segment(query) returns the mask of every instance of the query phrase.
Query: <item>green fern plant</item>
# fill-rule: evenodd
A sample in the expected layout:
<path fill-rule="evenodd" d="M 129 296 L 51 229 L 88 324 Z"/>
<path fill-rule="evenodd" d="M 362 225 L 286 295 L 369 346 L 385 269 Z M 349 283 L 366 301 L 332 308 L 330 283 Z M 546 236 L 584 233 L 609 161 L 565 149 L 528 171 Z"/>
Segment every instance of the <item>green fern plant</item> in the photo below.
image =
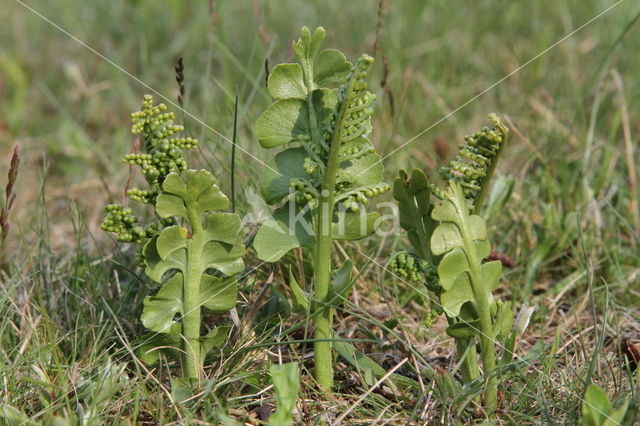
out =
<path fill-rule="evenodd" d="M 204 356 L 209 350 L 222 344 L 228 331 L 227 327 L 214 328 L 204 337 L 200 335 L 202 307 L 222 314 L 235 306 L 237 289 L 234 276 L 244 269 L 242 237 L 239 215 L 225 212 L 229 207 L 229 201 L 216 185 L 216 179 L 206 170 L 189 170 L 182 150 L 197 147 L 197 140 L 177 135 L 185 130 L 183 126 L 174 124 L 174 114 L 166 111 L 164 103 L 154 106 L 152 96 L 146 95 L 140 112 L 132 113 L 132 133 L 140 135 L 143 152 L 125 155 L 123 162 L 139 167 L 148 184 L 146 189 L 128 189 L 127 194 L 130 199 L 153 207 L 156 217 L 145 226 L 141 226 L 130 208 L 114 204 L 106 206 L 107 215 L 102 224 L 102 229 L 116 234 L 117 241 L 141 243 L 142 249 L 140 255 L 147 276 L 161 287 L 156 294 L 145 298 L 141 319 L 144 326 L 152 332 L 143 338 L 141 349 L 142 359 L 149 363 L 157 362 L 160 351 L 180 359 L 184 375 L 189 379 L 201 379 Z"/>
<path fill-rule="evenodd" d="M 397 276 L 424 287 L 425 292 L 430 292 L 435 301 L 429 322 L 442 313 L 446 314 L 449 325 L 447 333 L 455 338 L 458 354 L 462 360 L 462 376 L 465 383 L 479 379 L 480 373 L 475 343 L 480 343 L 483 370 L 485 375 L 484 404 L 491 411 L 497 406 L 496 346 L 505 346 L 505 360 L 510 359 L 519 329 L 513 327 L 512 303 L 493 300 L 492 291 L 499 282 L 502 269 L 500 261 L 482 262 L 492 252 L 484 219 L 479 215 L 500 153 L 508 135 L 508 130 L 493 113 L 490 117 L 494 125 L 465 138 L 468 144 L 460 146 L 460 155 L 440 169 L 440 175 L 448 184 L 446 191 L 429 182 L 424 173 L 416 169 L 409 175 L 402 170 L 394 185 L 394 198 L 398 201 L 401 227 L 407 232 L 412 251 L 395 254 L 390 261 L 390 269 Z"/>
<path fill-rule="evenodd" d="M 326 31 L 321 27 L 312 32 L 304 26 L 299 40 L 292 45 L 299 62 L 277 65 L 268 77 L 268 90 L 274 101 L 256 121 L 256 135 L 261 146 L 269 149 L 288 146 L 274 156 L 261 178 L 261 192 L 268 203 L 278 206 L 271 219 L 259 229 L 254 242 L 258 257 L 266 261 L 275 262 L 291 249 L 299 247 L 308 249 L 314 260 L 314 289 L 311 306 L 315 320 L 315 376 L 321 388 L 331 389 L 333 381 L 332 358 L 332 307 L 336 302 L 336 293 L 344 294 L 350 283 L 349 268 L 347 264 L 332 278 L 331 254 L 333 241 L 362 239 L 373 232 L 378 213 L 366 213 L 366 206 L 372 197 L 391 188 L 383 180 L 380 159 L 367 137 L 371 130 L 370 117 L 375 96 L 367 91 L 366 75 L 373 58 L 363 54 L 352 66 L 340 51 L 332 49 L 320 50 Z M 300 290 L 297 294 L 306 298 Z"/>

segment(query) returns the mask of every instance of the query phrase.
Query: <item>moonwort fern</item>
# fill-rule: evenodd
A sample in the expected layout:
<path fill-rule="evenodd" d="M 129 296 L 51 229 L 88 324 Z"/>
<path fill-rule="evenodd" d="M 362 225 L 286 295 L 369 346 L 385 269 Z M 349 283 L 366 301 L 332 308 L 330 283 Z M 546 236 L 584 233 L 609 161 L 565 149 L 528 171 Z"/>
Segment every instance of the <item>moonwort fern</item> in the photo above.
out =
<path fill-rule="evenodd" d="M 299 63 L 276 65 L 268 78 L 268 90 L 274 101 L 257 120 L 256 132 L 259 143 L 265 148 L 288 147 L 275 155 L 261 178 L 261 191 L 268 203 L 278 206 L 271 220 L 263 224 L 256 236 L 254 244 L 259 258 L 268 261 L 276 261 L 294 247 L 307 248 L 314 258 L 314 292 L 311 308 L 315 317 L 315 375 L 320 386 L 330 390 L 333 381 L 332 360 L 332 304 L 336 301 L 335 292 L 346 289 L 350 280 L 348 264 L 334 275 L 332 291 L 331 249 L 333 241 L 364 238 L 373 232 L 378 213 L 365 213 L 369 199 L 390 188 L 382 179 L 382 164 L 367 136 L 371 130 L 372 103 L 376 97 L 367 90 L 366 75 L 373 58 L 363 54 L 352 66 L 341 52 L 333 49 L 320 50 L 325 37 L 325 29 L 317 28 L 313 33 L 303 27 L 301 38 L 292 44 Z"/>
<path fill-rule="evenodd" d="M 482 208 L 487 191 L 501 152 L 508 135 L 508 129 L 495 114 L 490 114 L 489 118 L 495 127 L 484 127 L 474 134 L 465 136 L 466 144 L 459 145 L 459 154 L 447 164 L 440 168 L 439 173 L 444 180 L 458 182 L 463 189 L 465 197 L 473 200 L 474 210 L 477 214 Z"/>
<path fill-rule="evenodd" d="M 102 229 L 115 233 L 119 241 L 142 243 L 141 256 L 147 276 L 161 286 L 155 295 L 145 297 L 141 321 L 152 333 L 144 338 L 142 346 L 142 358 L 149 363 L 157 361 L 160 350 L 181 358 L 184 375 L 189 379 L 201 378 L 204 355 L 212 348 L 223 343 L 228 327 L 213 328 L 205 337 L 200 336 L 202 307 L 221 314 L 235 306 L 237 289 L 234 276 L 245 268 L 242 259 L 244 252 L 239 215 L 226 212 L 230 202 L 216 185 L 216 179 L 206 170 L 189 170 L 182 150 L 196 147 L 198 142 L 191 138 L 176 136 L 185 129 L 173 123 L 174 114 L 166 111 L 164 103 L 154 106 L 152 96 L 146 95 L 141 111 L 132 114 L 132 132 L 140 136 L 144 152 L 128 154 L 124 158 L 125 163 L 139 166 L 148 184 L 148 189 L 131 189 L 126 193 L 131 200 L 154 206 L 156 218 L 146 226 L 140 226 L 131 209 L 118 205 L 109 205 Z"/>
<path fill-rule="evenodd" d="M 422 283 L 435 298 L 434 313 L 444 312 L 450 325 L 447 332 L 455 338 L 459 356 L 464 359 L 462 367 L 463 381 L 469 382 L 481 377 L 475 347 L 479 340 L 485 379 L 484 402 L 488 409 L 495 409 L 497 402 L 496 356 L 496 340 L 506 347 L 505 359 L 509 359 L 514 346 L 516 329 L 512 329 L 513 315 L 510 302 L 495 301 L 491 293 L 500 280 L 502 264 L 498 261 L 483 262 L 491 250 L 484 220 L 477 214 L 480 210 L 501 150 L 507 138 L 508 130 L 493 113 L 490 117 L 494 125 L 466 138 L 467 144 L 460 146 L 460 154 L 448 164 L 440 169 L 440 174 L 448 183 L 448 189 L 443 190 L 430 183 L 422 171 L 413 170 L 410 177 L 402 170 L 394 185 L 394 198 L 399 202 L 400 224 L 407 232 L 413 251 L 395 255 L 390 263 L 391 270 L 398 276 L 414 283 Z"/>

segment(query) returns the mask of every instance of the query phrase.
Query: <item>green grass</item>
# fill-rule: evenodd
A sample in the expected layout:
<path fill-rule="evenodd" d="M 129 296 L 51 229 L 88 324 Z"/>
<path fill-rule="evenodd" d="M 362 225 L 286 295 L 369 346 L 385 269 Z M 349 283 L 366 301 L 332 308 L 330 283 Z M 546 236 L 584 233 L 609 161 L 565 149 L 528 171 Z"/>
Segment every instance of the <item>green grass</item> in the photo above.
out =
<path fill-rule="evenodd" d="M 306 318 L 290 312 L 286 267 L 262 265 L 241 280 L 238 313 L 245 331 L 233 334 L 222 356 L 207 361 L 207 384 L 189 405 L 173 403 L 168 380 L 180 374 L 173 364 L 153 369 L 139 362 L 134 352 L 143 328 L 137 319 L 148 287 L 136 266 L 134 249 L 116 244 L 98 228 L 106 201 L 121 201 L 128 171 L 117 160 L 130 150 L 129 113 L 138 109 L 141 96 L 153 89 L 175 102 L 177 90 L 172 67 L 181 54 L 185 59 L 187 129 L 201 141 L 201 156 L 192 156 L 192 167 L 206 166 L 229 194 L 231 145 L 211 129 L 231 139 L 236 88 L 239 98 L 237 140 L 241 148 L 236 159 L 237 212 L 244 214 L 250 210 L 243 188 L 257 186 L 258 168 L 271 155 L 257 145 L 251 124 L 270 102 L 264 83 L 264 58 L 272 65 L 293 59 L 290 44 L 302 25 L 326 27 L 329 44 L 353 57 L 363 51 L 373 53 L 378 17 L 378 2 L 215 2 L 212 10 L 207 2 L 78 1 L 24 2 L 147 85 L 142 85 L 19 4 L 9 0 L 0 9 L 0 87 L 0 184 L 4 188 L 12 146 L 21 145 L 22 161 L 17 184 L 18 194 L 4 256 L 8 265 L 0 273 L 0 401 L 23 413 L 15 418 L 50 425 L 55 417 L 96 417 L 107 424 L 216 423 L 228 418 L 256 423 L 276 400 L 268 372 L 270 362 L 301 361 L 302 384 L 296 420 L 307 425 L 323 410 L 330 421 L 351 408 L 344 424 L 474 422 L 473 399 L 482 389 L 471 386 L 453 394 L 417 371 L 426 367 L 452 372 L 456 369 L 452 340 L 443 336 L 444 321 L 427 328 L 421 321 L 428 310 L 407 285 L 397 282 L 381 268 L 393 250 L 408 246 L 402 235 L 344 244 L 335 251 L 343 262 L 350 255 L 359 274 L 353 295 L 335 317 L 340 338 L 371 340 L 355 344 L 387 371 L 409 358 L 395 373 L 414 381 L 409 385 L 392 378 L 370 392 L 376 379 L 338 358 L 335 397 L 314 394 L 311 335 Z M 618 346 L 621 338 L 639 339 L 640 289 L 638 191 L 629 175 L 639 173 L 640 39 L 637 3 L 626 0 L 470 103 L 466 103 L 614 3 L 600 0 L 483 1 L 459 3 L 441 1 L 387 2 L 370 83 L 378 95 L 372 142 L 384 156 L 418 134 L 422 135 L 385 160 L 387 182 L 392 182 L 399 168 L 419 167 L 430 172 L 446 159 L 435 154 L 434 141 L 443 140 L 449 159 L 464 136 L 482 126 L 489 111 L 504 116 L 514 135 L 497 169 L 498 178 L 515 180 L 512 198 L 489 222 L 496 249 L 510 256 L 517 266 L 507 271 L 500 290 L 504 296 L 537 309 L 517 353 L 527 361 L 513 361 L 498 417 L 501 424 L 573 423 L 579 415 L 582 394 L 590 381 L 604 387 L 613 402 L 628 398 L 640 405 L 639 378 L 628 375 Z M 310 264 L 297 253 L 286 258 L 310 279 Z M 387 92 L 379 85 L 383 77 L 382 54 L 388 61 Z"/>

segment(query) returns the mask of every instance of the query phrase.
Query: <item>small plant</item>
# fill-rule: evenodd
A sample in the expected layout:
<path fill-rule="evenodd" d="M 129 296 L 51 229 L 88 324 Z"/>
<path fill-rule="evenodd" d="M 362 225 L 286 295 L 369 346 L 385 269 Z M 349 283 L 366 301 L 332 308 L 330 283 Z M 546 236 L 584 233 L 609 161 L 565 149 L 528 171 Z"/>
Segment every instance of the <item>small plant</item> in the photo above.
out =
<path fill-rule="evenodd" d="M 297 361 L 285 364 L 276 364 L 271 366 L 269 370 L 272 380 L 276 395 L 276 411 L 269 417 L 268 426 L 287 426 L 293 424 L 293 411 L 295 408 L 298 397 L 300 385 L 300 380 L 299 376 L 300 372 Z"/>
<path fill-rule="evenodd" d="M 319 50 L 325 38 L 325 30 L 320 27 L 312 33 L 304 26 L 300 40 L 292 44 L 299 63 L 281 64 L 274 67 L 268 79 L 268 90 L 274 101 L 256 121 L 256 135 L 261 146 L 270 149 L 288 145 L 272 159 L 261 180 L 261 191 L 267 203 L 278 206 L 271 220 L 262 225 L 256 236 L 254 246 L 260 259 L 275 262 L 293 248 L 302 247 L 309 250 L 314 260 L 314 289 L 311 307 L 315 322 L 315 375 L 320 387 L 329 390 L 333 386 L 332 356 L 332 307 L 337 301 L 336 293 L 344 294 L 350 283 L 350 264 L 346 263 L 332 278 L 331 254 L 334 240 L 353 240 L 363 238 L 373 233 L 378 213 L 365 213 L 366 205 L 372 197 L 391 188 L 382 181 L 382 164 L 367 136 L 371 130 L 371 105 L 376 96 L 367 91 L 366 75 L 373 58 L 363 54 L 352 66 L 340 51 L 332 49 Z M 310 303 L 299 299 L 304 306 Z"/>
<path fill-rule="evenodd" d="M 510 359 L 520 327 L 513 327 L 513 315 L 511 303 L 493 299 L 492 291 L 500 281 L 502 268 L 501 261 L 482 262 L 492 252 L 484 219 L 479 216 L 497 160 L 508 134 L 508 130 L 495 115 L 490 115 L 494 125 L 466 138 L 467 144 L 462 146 L 458 157 L 440 169 L 440 174 L 448 183 L 448 189 L 444 191 L 433 185 L 421 171 L 413 170 L 410 177 L 402 170 L 394 186 L 394 198 L 399 202 L 400 224 L 406 230 L 413 250 L 395 255 L 390 262 L 391 271 L 399 277 L 424 286 L 434 297 L 433 310 L 427 321 L 444 312 L 449 323 L 447 333 L 456 339 L 458 355 L 462 360 L 462 376 L 465 383 L 478 379 L 480 375 L 476 351 L 476 342 L 480 343 L 483 371 L 485 376 L 484 404 L 490 411 L 497 406 L 496 344 L 505 347 L 505 360 Z"/>
<path fill-rule="evenodd" d="M 590 384 L 586 390 L 582 406 L 582 414 L 577 424 L 583 426 L 610 426 L 628 424 L 632 424 L 633 418 L 628 422 L 624 421 L 629 407 L 629 400 L 625 400 L 619 407 L 614 409 L 606 394 L 603 389 L 596 385 Z"/>
<path fill-rule="evenodd" d="M 154 207 L 155 219 L 145 226 L 141 226 L 130 208 L 113 204 L 106 206 L 107 215 L 102 224 L 102 229 L 116 234 L 117 241 L 139 243 L 143 246 L 140 255 L 147 276 L 161 286 L 156 294 L 145 298 L 141 320 L 144 326 L 154 333 L 144 337 L 142 348 L 142 359 L 150 363 L 157 361 L 159 351 L 166 352 L 172 356 L 180 355 L 184 375 L 189 379 L 201 379 L 204 356 L 209 350 L 224 343 L 228 327 L 213 328 L 204 338 L 200 335 L 202 307 L 221 314 L 235 306 L 237 289 L 234 276 L 244 269 L 242 237 L 239 215 L 225 212 L 229 207 L 229 201 L 216 185 L 216 179 L 206 170 L 188 170 L 182 150 L 197 147 L 197 140 L 177 135 L 185 129 L 173 123 L 174 114 L 166 111 L 164 103 L 154 106 L 152 96 L 146 95 L 140 112 L 132 113 L 132 134 L 140 135 L 143 152 L 124 155 L 124 163 L 139 167 L 148 184 L 148 189 L 128 189 L 127 194 L 130 199 Z"/>

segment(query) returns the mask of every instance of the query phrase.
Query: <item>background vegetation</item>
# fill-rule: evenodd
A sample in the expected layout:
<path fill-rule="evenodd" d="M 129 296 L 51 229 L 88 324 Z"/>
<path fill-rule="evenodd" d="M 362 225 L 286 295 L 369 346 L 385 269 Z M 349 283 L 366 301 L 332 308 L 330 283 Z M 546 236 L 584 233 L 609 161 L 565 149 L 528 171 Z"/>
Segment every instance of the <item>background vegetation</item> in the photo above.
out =
<path fill-rule="evenodd" d="M 428 311 L 409 287 L 383 273 L 388 253 L 407 244 L 401 235 L 344 244 L 339 252 L 353 260 L 360 274 L 352 297 L 335 319 L 340 337 L 376 340 L 358 347 L 388 371 L 408 357 L 398 373 L 419 382 L 419 389 L 385 384 L 374 389 L 366 373 L 339 359 L 336 397 L 315 396 L 309 373 L 311 344 L 274 344 L 305 337 L 281 333 L 299 318 L 289 312 L 287 269 L 264 264 L 241 283 L 238 313 L 244 333 L 235 333 L 223 358 L 209 364 L 210 385 L 188 406 L 176 407 L 167 388 L 171 365 L 151 370 L 135 358 L 135 337 L 143 329 L 136 319 L 148 290 L 134 266 L 135 251 L 115 243 L 98 228 L 106 202 L 120 201 L 128 173 L 119 160 L 131 147 L 129 116 L 146 92 L 174 103 L 178 91 L 172 66 L 184 55 L 186 92 L 184 121 L 189 132 L 201 141 L 200 155 L 192 156 L 195 168 L 201 157 L 228 194 L 231 145 L 220 136 L 231 137 L 234 95 L 239 94 L 239 145 L 250 154 L 239 154 L 236 175 L 240 214 L 252 211 L 245 189 L 255 187 L 260 165 L 252 156 L 267 160 L 271 154 L 256 144 L 252 123 L 271 101 L 265 87 L 265 58 L 271 65 L 292 59 L 291 40 L 297 38 L 301 25 L 326 27 L 329 46 L 339 48 L 352 58 L 364 50 L 377 58 L 369 80 L 378 97 L 371 140 L 383 156 L 412 141 L 385 160 L 387 182 L 392 182 L 399 168 L 434 169 L 454 154 L 464 135 L 485 125 L 487 112 L 498 112 L 512 129 L 512 140 L 501 160 L 495 186 L 514 184 L 510 202 L 488 220 L 497 250 L 514 261 L 500 286 L 505 296 L 536 308 L 531 324 L 517 352 L 531 363 L 515 369 L 499 415 L 504 423 L 570 423 L 576 420 L 587 383 L 602 385 L 612 400 L 640 402 L 637 379 L 629 375 L 621 348 L 623 338 L 635 343 L 640 336 L 638 140 L 640 100 L 640 9 L 634 1 L 568 0 L 450 2 L 446 1 L 384 2 L 321 2 L 279 1 L 189 2 L 1 0 L 0 13 L 0 184 L 5 187 L 12 146 L 22 149 L 16 202 L 8 221 L 11 227 L 0 263 L 0 399 L 29 418 L 49 424 L 55 416 L 138 423 L 245 421 L 257 423 L 271 410 L 274 398 L 268 373 L 269 361 L 300 360 L 304 381 L 295 419 L 309 424 L 312 414 L 324 409 L 350 423 L 472 422 L 472 414 L 462 409 L 478 389 L 451 396 L 416 373 L 424 360 L 435 369 L 454 370 L 452 340 L 443 336 L 444 321 L 428 327 L 422 322 Z M 302 256 L 290 256 L 302 271 L 309 266 Z"/>

